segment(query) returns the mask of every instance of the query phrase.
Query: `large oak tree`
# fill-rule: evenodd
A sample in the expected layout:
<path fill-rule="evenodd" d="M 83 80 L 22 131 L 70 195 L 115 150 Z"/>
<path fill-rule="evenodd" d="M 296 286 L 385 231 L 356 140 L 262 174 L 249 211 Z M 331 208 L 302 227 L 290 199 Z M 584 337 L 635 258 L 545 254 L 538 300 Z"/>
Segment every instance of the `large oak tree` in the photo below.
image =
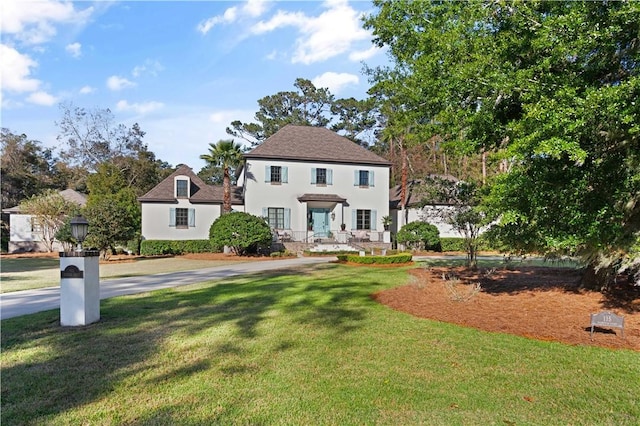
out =
<path fill-rule="evenodd" d="M 421 131 L 430 131 L 462 151 L 491 152 L 504 162 L 503 172 L 492 183 L 484 205 L 500 219 L 495 235 L 510 248 L 554 254 L 578 254 L 589 264 L 587 277 L 596 278 L 598 285 L 606 286 L 617 271 L 640 263 L 638 251 L 640 230 L 640 108 L 638 101 L 640 93 L 640 2 L 470 2 L 386 1 L 376 0 L 377 11 L 365 19 L 365 26 L 373 31 L 376 44 L 388 47 L 394 66 L 373 72 L 374 88 L 390 95 L 386 98 L 398 101 L 397 110 L 421 117 Z"/>

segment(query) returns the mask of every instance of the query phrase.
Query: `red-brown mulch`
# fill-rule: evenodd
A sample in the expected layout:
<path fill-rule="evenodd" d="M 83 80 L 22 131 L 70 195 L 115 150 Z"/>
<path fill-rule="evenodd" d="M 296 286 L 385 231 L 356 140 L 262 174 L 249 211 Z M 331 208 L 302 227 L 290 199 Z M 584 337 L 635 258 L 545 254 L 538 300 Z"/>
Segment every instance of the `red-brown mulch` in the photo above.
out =
<path fill-rule="evenodd" d="M 378 301 L 395 309 L 420 317 L 472 327 L 488 331 L 507 333 L 535 339 L 560 342 L 577 345 L 591 345 L 612 348 L 624 348 L 640 351 L 640 288 L 623 284 L 605 293 L 581 289 L 579 285 L 580 272 L 566 268 L 524 267 L 514 270 L 500 269 L 496 270 L 472 272 L 462 268 L 435 268 L 415 269 L 410 272 L 416 277 L 411 284 L 379 292 L 373 296 Z M 625 317 L 624 338 L 619 328 L 596 328 L 592 341 L 590 335 L 590 313 L 609 311 Z M 475 292 L 472 286 L 478 282 L 481 289 Z M 453 285 L 455 278 L 459 278 L 458 284 Z"/>

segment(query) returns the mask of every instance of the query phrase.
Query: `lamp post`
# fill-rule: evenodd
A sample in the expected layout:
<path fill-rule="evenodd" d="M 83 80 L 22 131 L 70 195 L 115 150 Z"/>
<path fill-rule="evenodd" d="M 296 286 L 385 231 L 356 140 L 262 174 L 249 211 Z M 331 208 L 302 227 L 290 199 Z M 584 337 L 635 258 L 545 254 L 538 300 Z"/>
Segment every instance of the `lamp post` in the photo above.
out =
<path fill-rule="evenodd" d="M 86 238 L 88 231 L 89 224 L 87 220 L 82 216 L 78 214 L 70 221 L 71 231 L 73 238 L 77 241 L 77 246 L 76 251 L 81 253 L 82 249 L 82 244 Z"/>
<path fill-rule="evenodd" d="M 99 251 L 92 250 L 84 251 L 82 245 L 86 238 L 89 227 L 88 221 L 79 214 L 70 220 L 71 233 L 77 244 L 75 251 L 65 252 L 60 252 L 60 274 L 61 278 L 60 289 L 60 320 L 62 326 L 77 326 L 90 324 L 100 319 L 99 261 Z"/>

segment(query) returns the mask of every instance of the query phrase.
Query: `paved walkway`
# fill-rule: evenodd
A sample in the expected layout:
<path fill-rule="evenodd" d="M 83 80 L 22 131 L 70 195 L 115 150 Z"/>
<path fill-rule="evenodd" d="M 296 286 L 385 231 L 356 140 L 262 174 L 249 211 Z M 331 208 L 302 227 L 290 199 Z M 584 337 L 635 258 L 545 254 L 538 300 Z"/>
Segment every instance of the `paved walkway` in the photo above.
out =
<path fill-rule="evenodd" d="M 209 268 L 144 276 L 100 280 L 100 299 L 106 299 L 112 297 L 139 293 L 191 284 L 217 279 L 272 270 L 283 269 L 311 264 L 325 263 L 337 259 L 333 257 L 303 257 L 281 260 L 244 262 Z M 5 293 L 0 295 L 0 320 L 53 309 L 60 309 L 60 286 Z"/>

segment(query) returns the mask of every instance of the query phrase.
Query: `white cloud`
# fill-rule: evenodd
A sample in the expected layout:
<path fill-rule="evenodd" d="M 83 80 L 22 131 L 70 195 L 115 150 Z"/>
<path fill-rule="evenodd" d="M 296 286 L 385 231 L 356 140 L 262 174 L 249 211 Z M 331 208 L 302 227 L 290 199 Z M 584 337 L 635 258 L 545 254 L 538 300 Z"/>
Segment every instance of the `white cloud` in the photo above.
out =
<path fill-rule="evenodd" d="M 297 29 L 300 35 L 295 42 L 295 51 L 292 57 L 292 63 L 299 63 L 308 64 L 323 61 L 348 51 L 356 42 L 370 39 L 370 33 L 362 28 L 360 19 L 362 14 L 350 7 L 346 1 L 342 0 L 324 2 L 326 11 L 316 17 L 309 17 L 300 12 L 279 11 L 267 21 L 261 21 L 252 27 L 252 34 L 261 34 L 285 27 L 293 27 Z"/>
<path fill-rule="evenodd" d="M 263 0 L 249 0 L 243 5 L 242 9 L 244 13 L 251 17 L 257 17 L 261 15 L 266 11 L 267 7 L 267 2 Z"/>
<path fill-rule="evenodd" d="M 137 84 L 120 76 L 112 76 L 107 79 L 107 86 L 110 90 L 114 91 L 118 91 L 123 89 L 133 87 Z"/>
<path fill-rule="evenodd" d="M 37 91 L 32 93 L 28 96 L 26 100 L 31 103 L 44 106 L 52 106 L 58 102 L 58 98 L 55 97 L 45 92 L 41 91 Z"/>
<path fill-rule="evenodd" d="M 55 36 L 57 32 L 54 25 L 63 23 L 77 25 L 82 25 L 86 23 L 95 9 L 91 7 L 78 11 L 74 9 L 74 2 L 49 0 L 37 1 L 3 0 L 3 9 L 0 15 L 0 24 L 3 34 L 13 35 L 15 39 L 30 45 L 45 43 Z"/>
<path fill-rule="evenodd" d="M 132 76 L 137 78 L 143 75 L 157 76 L 159 72 L 163 71 L 164 68 L 160 62 L 156 60 L 147 59 L 143 65 L 139 65 L 134 67 L 132 71 Z"/>
<path fill-rule="evenodd" d="M 41 81 L 30 77 L 32 68 L 38 67 L 38 63 L 32 59 L 27 55 L 22 54 L 13 48 L 0 43 L 0 57 L 3 59 L 0 62 L 0 75 L 2 83 L 2 90 L 20 93 L 36 91 L 41 86 Z"/>
<path fill-rule="evenodd" d="M 231 122 L 247 115 L 247 111 L 243 110 L 222 110 L 213 112 L 209 116 L 209 121 L 213 123 L 220 124 L 224 124 L 225 126 L 229 126 Z"/>
<path fill-rule="evenodd" d="M 370 49 L 359 51 L 354 51 L 349 54 L 349 60 L 356 62 L 363 61 L 369 59 L 378 53 L 382 51 L 382 49 L 374 45 L 369 48 Z"/>
<path fill-rule="evenodd" d="M 72 57 L 77 58 L 81 56 L 82 52 L 81 50 L 82 48 L 81 44 L 77 42 L 76 42 L 66 46 L 65 49 Z"/>
<path fill-rule="evenodd" d="M 118 111 L 132 111 L 138 114 L 143 114 L 151 112 L 163 108 L 164 104 L 160 102 L 153 101 L 142 103 L 135 103 L 129 104 L 126 100 L 122 100 L 117 103 L 116 107 Z"/>
<path fill-rule="evenodd" d="M 79 93 L 85 95 L 85 94 L 89 94 L 95 92 L 95 88 L 94 88 L 90 86 L 84 86 L 80 89 Z"/>
<path fill-rule="evenodd" d="M 251 122 L 255 113 L 253 109 L 241 110 L 208 110 L 206 106 L 193 104 L 186 106 L 167 105 L 160 113 L 145 118 L 143 128 L 146 133 L 145 140 L 149 142 L 149 149 L 155 153 L 157 158 L 175 165 L 182 163 L 191 166 L 197 173 L 206 163 L 198 157 L 208 152 L 209 143 L 214 143 L 220 140 L 234 138 L 225 132 L 232 120 L 239 120 L 243 122 Z M 234 137 L 235 142 L 248 146 L 248 142 Z"/>
<path fill-rule="evenodd" d="M 221 24 L 228 24 L 236 22 L 237 20 L 249 17 L 255 18 L 263 14 L 266 9 L 266 1 L 262 0 L 250 0 L 243 3 L 242 6 L 235 6 L 227 8 L 223 14 L 214 16 L 204 21 L 200 22 L 197 26 L 197 30 L 203 34 L 207 34 L 214 26 Z"/>
<path fill-rule="evenodd" d="M 332 94 L 336 94 L 340 92 L 342 88 L 350 84 L 355 84 L 356 86 L 359 82 L 359 78 L 357 75 L 345 73 L 326 72 L 316 77 L 312 81 L 315 87 L 320 88 L 328 88 Z"/>

